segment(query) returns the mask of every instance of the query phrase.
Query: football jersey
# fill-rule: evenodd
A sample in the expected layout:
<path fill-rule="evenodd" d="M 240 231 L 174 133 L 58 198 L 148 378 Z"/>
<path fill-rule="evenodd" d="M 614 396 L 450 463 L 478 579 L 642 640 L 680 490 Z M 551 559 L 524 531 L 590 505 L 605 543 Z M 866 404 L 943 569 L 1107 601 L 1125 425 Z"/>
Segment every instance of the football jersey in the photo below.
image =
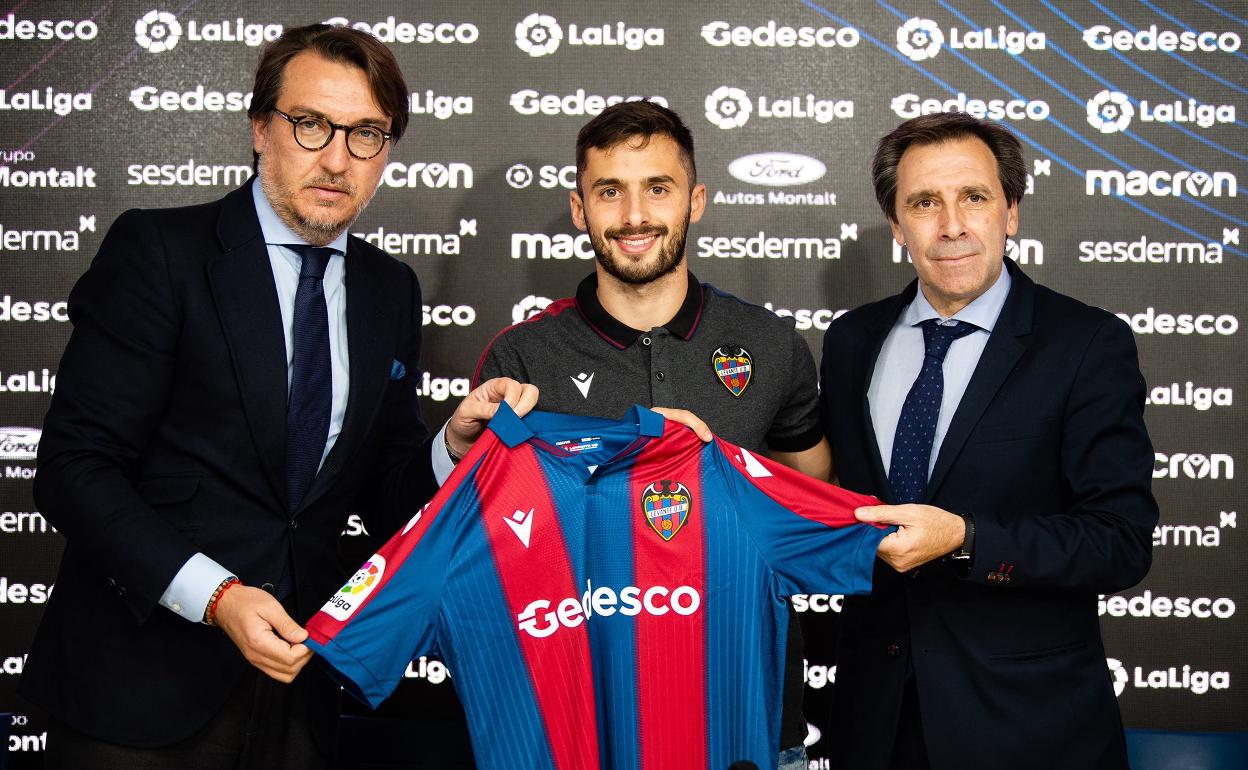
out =
<path fill-rule="evenodd" d="M 481 768 L 725 768 L 738 759 L 776 766 L 788 596 L 797 593 L 869 593 L 876 547 L 890 530 L 856 522 L 853 509 L 879 501 L 816 481 L 719 439 L 704 444 L 688 429 L 638 406 L 622 422 L 533 411 L 522 420 L 503 403 L 486 431 L 434 498 L 332 597 L 308 625 L 309 645 L 328 662 L 348 690 L 375 706 L 390 694 L 412 658 L 434 654 L 446 661 L 466 712 L 476 760 Z"/>

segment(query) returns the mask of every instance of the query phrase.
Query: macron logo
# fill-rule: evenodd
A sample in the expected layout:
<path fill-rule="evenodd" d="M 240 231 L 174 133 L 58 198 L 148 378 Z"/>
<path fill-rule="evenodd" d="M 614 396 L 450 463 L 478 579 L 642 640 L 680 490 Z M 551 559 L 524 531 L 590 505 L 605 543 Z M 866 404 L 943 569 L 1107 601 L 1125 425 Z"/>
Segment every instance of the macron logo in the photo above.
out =
<path fill-rule="evenodd" d="M 509 526 L 526 549 L 529 548 L 533 519 L 534 509 L 532 508 L 527 512 L 517 509 L 512 515 L 504 517 L 504 520 Z"/>
<path fill-rule="evenodd" d="M 573 382 L 584 398 L 587 399 L 594 375 L 594 372 L 587 374 L 583 372 L 575 376 L 570 376 Z"/>

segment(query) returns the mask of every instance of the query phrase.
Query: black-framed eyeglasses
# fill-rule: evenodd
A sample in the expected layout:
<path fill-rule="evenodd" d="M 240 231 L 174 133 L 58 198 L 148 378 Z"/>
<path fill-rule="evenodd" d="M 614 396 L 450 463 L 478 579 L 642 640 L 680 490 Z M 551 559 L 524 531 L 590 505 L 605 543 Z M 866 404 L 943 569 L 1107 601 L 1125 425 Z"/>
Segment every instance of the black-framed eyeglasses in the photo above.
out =
<path fill-rule="evenodd" d="M 272 110 L 292 125 L 293 136 L 298 144 L 305 149 L 312 151 L 318 151 L 329 145 L 338 129 L 345 132 L 348 152 L 357 159 L 368 160 L 379 154 L 387 141 L 392 139 L 392 134 L 372 125 L 365 124 L 350 126 L 333 123 L 322 117 L 316 116 L 308 116 L 294 117 L 275 108 Z"/>

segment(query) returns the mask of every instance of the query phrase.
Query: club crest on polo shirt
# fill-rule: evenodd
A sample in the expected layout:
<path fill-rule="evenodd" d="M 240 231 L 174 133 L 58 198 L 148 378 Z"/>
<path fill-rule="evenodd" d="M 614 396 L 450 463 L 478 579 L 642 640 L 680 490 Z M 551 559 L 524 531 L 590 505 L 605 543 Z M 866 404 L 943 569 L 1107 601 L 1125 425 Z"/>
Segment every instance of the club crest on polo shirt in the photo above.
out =
<path fill-rule="evenodd" d="M 668 480 L 660 480 L 647 486 L 642 493 L 640 502 L 642 515 L 653 530 L 666 541 L 670 541 L 688 520 L 692 499 L 687 487 L 678 481 Z"/>
<path fill-rule="evenodd" d="M 728 345 L 717 348 L 711 356 L 711 364 L 715 375 L 734 397 L 739 397 L 744 391 L 750 382 L 753 366 L 752 359 L 749 353 L 743 347 Z"/>

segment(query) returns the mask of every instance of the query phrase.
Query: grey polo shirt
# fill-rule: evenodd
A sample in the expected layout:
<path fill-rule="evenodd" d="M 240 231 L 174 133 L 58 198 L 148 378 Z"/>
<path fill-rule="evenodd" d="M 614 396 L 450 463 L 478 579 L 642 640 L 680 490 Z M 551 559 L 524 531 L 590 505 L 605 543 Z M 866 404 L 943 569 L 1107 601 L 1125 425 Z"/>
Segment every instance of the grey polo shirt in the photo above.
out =
<path fill-rule="evenodd" d="M 788 320 L 689 277 L 689 285 L 682 307 L 668 323 L 648 330 L 634 330 L 609 315 L 597 299 L 597 274 L 592 274 L 579 284 L 575 297 L 558 300 L 536 316 L 503 330 L 486 348 L 474 374 L 474 385 L 491 377 L 506 376 L 539 386 L 539 410 L 620 419 L 633 404 L 686 409 L 703 419 L 721 438 L 755 451 L 801 451 L 815 446 L 823 435 L 818 420 L 817 375 L 810 349 Z"/>

